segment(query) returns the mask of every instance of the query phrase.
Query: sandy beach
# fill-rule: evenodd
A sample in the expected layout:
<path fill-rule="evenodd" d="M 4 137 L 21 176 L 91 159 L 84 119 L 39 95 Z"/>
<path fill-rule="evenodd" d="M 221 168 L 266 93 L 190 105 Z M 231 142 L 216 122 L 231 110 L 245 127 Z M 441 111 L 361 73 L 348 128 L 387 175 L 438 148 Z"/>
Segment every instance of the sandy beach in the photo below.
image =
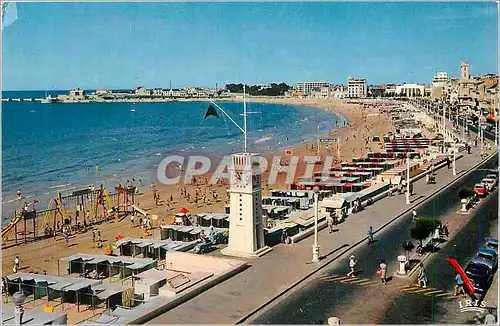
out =
<path fill-rule="evenodd" d="M 18 254 L 22 272 L 41 272 L 45 271 L 49 274 L 57 275 L 57 259 L 81 252 L 103 254 L 108 245 L 114 241 L 115 236 L 119 234 L 132 237 L 139 237 L 143 235 L 139 227 L 131 228 L 130 218 L 124 218 L 119 222 L 113 221 L 94 226 L 92 230 L 70 237 L 69 247 L 61 236 L 56 241 L 53 238 L 15 246 L 2 250 L 2 271 L 4 275 L 12 273 L 14 258 Z M 350 123 L 345 127 L 341 126 L 327 135 L 331 137 L 340 138 L 340 161 L 345 161 L 371 150 L 380 150 L 379 145 L 365 141 L 374 136 L 381 136 L 392 130 L 391 122 L 386 116 L 378 115 L 378 109 L 373 108 L 363 109 L 362 105 L 345 103 L 341 101 L 321 99 L 275 99 L 249 98 L 249 102 L 253 102 L 307 106 L 314 110 L 321 108 L 337 113 L 345 117 Z M 153 194 L 149 186 L 143 188 L 140 195 L 136 196 L 136 203 L 151 214 L 159 215 L 158 222 L 172 218 L 183 207 L 187 208 L 193 214 L 204 212 L 224 212 L 224 208 L 227 198 L 227 186 L 222 184 L 208 186 L 200 182 L 199 185 L 186 185 L 182 184 L 172 185 L 155 184 L 161 199 L 157 207 L 154 202 Z M 315 140 L 297 145 L 290 149 L 296 156 L 316 155 Z M 189 201 L 180 195 L 181 188 L 186 188 L 192 200 L 197 192 L 201 195 L 206 194 L 206 202 L 194 203 L 194 200 Z M 338 159 L 336 144 L 328 149 L 322 145 L 320 151 L 320 155 L 331 155 Z M 278 178 L 278 183 L 265 188 L 264 195 L 268 194 L 270 189 L 283 189 L 287 187 L 282 178 Z M 92 239 L 92 231 L 101 231 L 102 245 L 101 249 Z M 285 156 L 283 152 L 269 154 L 268 156 Z M 267 179 L 268 170 L 263 176 L 263 180 Z M 214 200 L 213 192 L 217 194 L 217 200 Z M 300 164 L 297 172 L 300 174 Z M 61 266 L 61 271 L 66 267 Z"/>

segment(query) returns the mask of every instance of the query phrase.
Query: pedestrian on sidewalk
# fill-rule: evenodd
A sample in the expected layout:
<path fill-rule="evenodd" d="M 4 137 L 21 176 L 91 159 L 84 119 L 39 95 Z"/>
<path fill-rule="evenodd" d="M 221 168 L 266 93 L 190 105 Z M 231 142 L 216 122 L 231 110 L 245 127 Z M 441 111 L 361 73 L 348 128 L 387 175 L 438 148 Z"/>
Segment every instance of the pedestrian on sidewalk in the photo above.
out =
<path fill-rule="evenodd" d="M 355 277 L 355 267 L 357 263 L 357 260 L 355 260 L 355 256 L 353 255 L 351 255 L 349 261 L 349 267 L 350 271 L 348 272 L 347 276 Z"/>
<path fill-rule="evenodd" d="M 416 210 L 413 210 L 412 213 L 412 218 L 413 222 L 415 222 L 417 218 L 417 214 Z"/>
<path fill-rule="evenodd" d="M 380 265 L 379 266 L 379 273 L 378 273 L 380 276 L 381 282 L 386 285 L 387 283 L 386 275 L 387 271 L 387 266 L 384 260 L 382 260 Z"/>
<path fill-rule="evenodd" d="M 423 264 L 424 263 L 420 263 L 420 267 L 418 277 L 419 286 L 421 286 L 424 288 L 426 288 L 427 282 L 428 281 L 427 278 L 425 268 Z"/>
<path fill-rule="evenodd" d="M 367 231 L 368 238 L 368 242 L 369 246 L 374 240 L 373 238 L 374 232 L 374 231 L 372 227 L 373 226 L 370 226 L 368 232 Z"/>
<path fill-rule="evenodd" d="M 329 233 L 332 233 L 334 229 L 333 230 L 334 224 L 334 220 L 331 214 L 329 216 L 328 214 L 327 221 L 328 226 L 329 230 Z"/>
<path fill-rule="evenodd" d="M 454 290 L 454 296 L 457 296 L 457 293 L 461 291 L 464 296 L 466 295 L 464 287 L 464 282 L 460 275 L 461 274 L 457 274 L 455 278 L 455 280 L 456 284 Z"/>
<path fill-rule="evenodd" d="M 484 325 L 485 324 L 496 324 L 496 319 L 492 312 L 492 309 L 490 309 L 489 308 L 488 313 L 485 317 Z"/>

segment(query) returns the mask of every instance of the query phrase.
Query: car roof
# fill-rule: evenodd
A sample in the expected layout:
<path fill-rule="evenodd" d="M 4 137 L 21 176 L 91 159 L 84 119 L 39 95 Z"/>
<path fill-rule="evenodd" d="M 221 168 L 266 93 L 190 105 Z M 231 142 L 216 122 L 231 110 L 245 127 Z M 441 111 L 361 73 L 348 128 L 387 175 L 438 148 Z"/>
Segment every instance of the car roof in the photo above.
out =
<path fill-rule="evenodd" d="M 498 240 L 493 238 L 487 238 L 486 241 L 487 243 L 494 244 L 498 245 Z"/>
<path fill-rule="evenodd" d="M 485 270 L 485 267 L 483 265 L 472 262 L 471 262 L 467 265 L 466 270 L 469 269 L 474 269 Z"/>
<path fill-rule="evenodd" d="M 482 253 L 494 256 L 498 255 L 497 254 L 494 250 L 487 248 L 481 248 L 478 252 L 478 254 Z"/>
<path fill-rule="evenodd" d="M 499 177 L 495 174 L 491 173 L 486 175 L 488 176 L 486 177 L 490 177 L 494 179 L 497 179 Z"/>
<path fill-rule="evenodd" d="M 476 183 L 474 187 L 484 187 L 484 183 Z"/>
<path fill-rule="evenodd" d="M 495 179 L 489 178 L 484 178 L 482 179 L 483 183 L 486 182 L 495 182 Z"/>

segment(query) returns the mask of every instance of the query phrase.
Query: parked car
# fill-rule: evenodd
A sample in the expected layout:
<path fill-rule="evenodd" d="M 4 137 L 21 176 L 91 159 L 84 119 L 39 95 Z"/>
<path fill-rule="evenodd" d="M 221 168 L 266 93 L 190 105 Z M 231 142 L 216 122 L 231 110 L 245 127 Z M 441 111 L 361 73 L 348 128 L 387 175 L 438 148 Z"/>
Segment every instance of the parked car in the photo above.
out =
<path fill-rule="evenodd" d="M 482 197 L 486 196 L 488 194 L 488 190 L 487 186 L 483 183 L 476 183 L 474 187 L 474 191 L 477 196 Z"/>
<path fill-rule="evenodd" d="M 487 186 L 489 192 L 493 191 L 496 188 L 497 184 L 496 179 L 486 178 L 484 178 L 480 181 Z"/>
<path fill-rule="evenodd" d="M 494 179 L 498 184 L 498 174 L 492 173 L 488 174 L 487 173 L 486 178 Z"/>
<path fill-rule="evenodd" d="M 471 282 L 473 286 L 477 293 L 482 295 L 486 292 L 488 288 L 491 283 L 492 273 L 490 269 L 486 266 L 482 264 L 471 262 L 466 266 L 465 273 Z"/>
<path fill-rule="evenodd" d="M 493 238 L 488 238 L 487 237 L 486 242 L 484 247 L 495 251 L 498 255 L 498 240 Z"/>
<path fill-rule="evenodd" d="M 497 267 L 497 258 L 498 260 L 497 254 L 494 250 L 486 248 L 481 248 L 477 253 L 475 257 L 474 262 L 488 266 L 492 271 L 492 272 L 496 271 Z"/>

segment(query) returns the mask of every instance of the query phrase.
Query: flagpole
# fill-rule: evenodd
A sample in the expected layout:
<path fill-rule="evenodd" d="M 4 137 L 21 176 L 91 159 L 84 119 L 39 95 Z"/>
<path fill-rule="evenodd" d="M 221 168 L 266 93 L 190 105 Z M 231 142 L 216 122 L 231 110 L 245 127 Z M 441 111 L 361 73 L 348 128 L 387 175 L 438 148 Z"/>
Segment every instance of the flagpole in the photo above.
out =
<path fill-rule="evenodd" d="M 214 102 L 212 101 L 210 101 L 210 103 L 217 107 L 227 118 L 229 118 L 232 123 L 243 133 L 245 133 L 244 129 L 239 126 L 231 117 L 231 116 L 224 111 L 224 109 Z"/>
<path fill-rule="evenodd" d="M 243 88 L 244 112 L 244 149 L 244 153 L 247 153 L 247 117 L 246 98 L 246 91 L 245 84 L 243 84 Z"/>

